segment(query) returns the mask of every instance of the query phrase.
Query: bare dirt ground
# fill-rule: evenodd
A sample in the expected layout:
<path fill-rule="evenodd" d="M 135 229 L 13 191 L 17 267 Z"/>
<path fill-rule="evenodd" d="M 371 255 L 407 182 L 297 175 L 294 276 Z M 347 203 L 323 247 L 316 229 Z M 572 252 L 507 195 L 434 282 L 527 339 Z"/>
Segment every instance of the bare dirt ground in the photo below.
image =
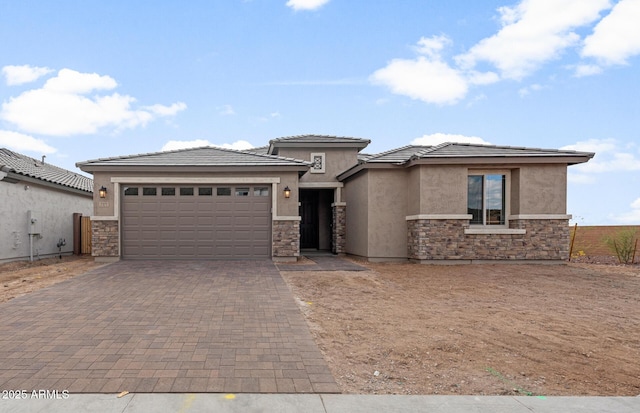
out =
<path fill-rule="evenodd" d="M 48 258 L 32 262 L 24 261 L 18 261 L 2 264 L 0 264 L 0 303 L 36 290 L 42 288 L 52 285 L 88 271 L 102 265 L 94 263 L 93 257 L 63 256 L 62 259 L 56 258 Z"/>
<path fill-rule="evenodd" d="M 593 265 L 584 263 L 551 266 L 537 265 L 480 265 L 438 266 L 407 264 L 374 264 L 357 262 L 370 270 L 362 272 L 281 272 L 295 295 L 343 393 L 380 394 L 569 395 L 612 395 L 637 396 L 640 392 L 640 266 Z"/>

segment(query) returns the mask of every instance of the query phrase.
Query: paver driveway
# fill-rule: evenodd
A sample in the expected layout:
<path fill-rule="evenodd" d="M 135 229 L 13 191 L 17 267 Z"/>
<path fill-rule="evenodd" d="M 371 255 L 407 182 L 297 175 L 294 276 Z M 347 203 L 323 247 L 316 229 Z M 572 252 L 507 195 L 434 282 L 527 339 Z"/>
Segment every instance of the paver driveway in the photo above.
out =
<path fill-rule="evenodd" d="M 48 288 L 0 304 L 0 390 L 67 390 L 77 392 L 267 392 L 340 392 L 289 290 L 271 261 L 123 261 L 106 266 Z"/>

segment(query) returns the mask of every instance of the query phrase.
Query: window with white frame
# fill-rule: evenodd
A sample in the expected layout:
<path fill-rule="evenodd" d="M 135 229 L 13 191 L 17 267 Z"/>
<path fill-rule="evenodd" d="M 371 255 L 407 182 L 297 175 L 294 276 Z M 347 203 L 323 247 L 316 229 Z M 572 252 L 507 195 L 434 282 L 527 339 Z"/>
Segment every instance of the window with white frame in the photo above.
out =
<path fill-rule="evenodd" d="M 468 192 L 467 196 L 468 210 L 468 214 L 472 216 L 470 223 L 472 225 L 506 225 L 507 205 L 506 197 L 507 191 L 507 174 L 503 173 L 470 173 L 468 176 Z"/>

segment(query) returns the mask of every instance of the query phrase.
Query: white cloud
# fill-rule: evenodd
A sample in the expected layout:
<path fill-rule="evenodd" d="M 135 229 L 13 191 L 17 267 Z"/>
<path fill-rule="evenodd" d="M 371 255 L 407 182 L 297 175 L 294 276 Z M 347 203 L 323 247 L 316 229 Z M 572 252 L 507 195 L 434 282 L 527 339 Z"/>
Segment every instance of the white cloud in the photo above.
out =
<path fill-rule="evenodd" d="M 416 60 L 398 59 L 393 60 L 385 67 L 376 71 L 371 75 L 370 80 L 375 84 L 387 86 L 393 93 L 403 95 L 429 103 L 442 104 L 455 104 L 466 95 L 468 88 L 466 80 L 458 70 L 452 68 L 446 63 L 440 60 L 431 60 L 421 55 Z"/>
<path fill-rule="evenodd" d="M 232 106 L 227 104 L 228 105 L 222 105 L 224 106 L 218 108 L 219 112 L 218 111 L 219 115 L 224 116 L 231 116 L 236 114 L 236 113 Z"/>
<path fill-rule="evenodd" d="M 331 0 L 288 0 L 285 5 L 295 10 L 316 10 L 329 2 Z"/>
<path fill-rule="evenodd" d="M 582 174 L 593 174 L 610 172 L 631 171 L 640 171 L 640 157 L 632 150 L 637 147 L 635 143 L 622 143 L 614 139 L 590 139 L 586 141 L 581 141 L 574 144 L 562 147 L 563 150 L 572 150 L 588 152 L 595 152 L 595 156 L 589 162 L 577 165 L 571 167 L 570 171 Z"/>
<path fill-rule="evenodd" d="M 31 136 L 12 131 L 0 130 L 0 147 L 6 147 L 19 152 L 35 152 L 39 154 L 47 154 L 56 153 L 56 149 L 46 144 L 43 140 L 35 138 Z"/>
<path fill-rule="evenodd" d="M 82 73 L 68 69 L 63 69 L 58 72 L 57 76 L 48 80 L 42 88 L 29 90 L 3 103 L 0 118 L 13 124 L 20 130 L 32 133 L 55 136 L 65 136 L 79 134 L 93 134 L 104 128 L 122 129 L 143 126 L 158 117 L 165 116 L 172 116 L 186 108 L 185 104 L 180 102 L 167 106 L 158 104 L 135 109 L 131 106 L 137 100 L 131 96 L 118 94 L 85 96 L 91 92 L 105 90 L 111 90 L 117 87 L 117 83 L 113 78 L 92 73 Z"/>
<path fill-rule="evenodd" d="M 23 65 L 19 66 L 13 65 L 9 65 L 2 68 L 2 72 L 6 79 L 7 86 L 16 85 L 32 82 L 49 73 L 53 72 L 53 69 L 45 67 L 33 67 L 29 65 Z"/>
<path fill-rule="evenodd" d="M 433 133 L 435 134 L 423 135 L 422 137 L 414 139 L 411 143 L 413 145 L 418 145 L 433 146 L 448 142 L 453 143 L 461 143 L 482 144 L 487 144 L 485 145 L 491 144 L 480 137 L 472 136 L 468 136 L 457 134 L 437 133 Z"/>
<path fill-rule="evenodd" d="M 444 49 L 453 42 L 445 34 L 420 39 L 414 49 L 419 55 L 416 59 L 394 59 L 385 67 L 374 72 L 370 79 L 373 83 L 386 86 L 394 93 L 435 104 L 454 104 L 465 97 L 470 85 L 486 85 L 498 82 L 502 78 L 520 79 L 532 72 L 545 62 L 558 57 L 565 48 L 578 44 L 579 36 L 571 30 L 588 24 L 599 18 L 600 11 L 609 7 L 609 0 L 524 0 L 515 6 L 498 8 L 502 27 L 496 34 L 480 41 L 467 52 L 454 57 L 455 66 L 446 62 L 442 56 Z M 479 71 L 475 69 L 480 62 L 488 62 L 497 68 L 502 76 L 493 71 Z M 526 94 L 531 90 L 527 89 L 520 92 Z"/>
<path fill-rule="evenodd" d="M 482 61 L 491 63 L 500 70 L 502 77 L 519 80 L 531 73 L 544 63 L 559 57 L 562 51 L 577 44 L 581 38 L 571 30 L 588 24 L 598 19 L 601 11 L 610 7 L 610 0 L 524 0 L 514 7 L 505 6 L 498 9 L 503 27 L 494 35 L 482 40 L 471 48 L 467 53 L 457 56 L 455 60 L 463 68 L 472 68 Z"/>
<path fill-rule="evenodd" d="M 240 150 L 249 149 L 255 147 L 247 141 L 243 140 L 239 140 L 233 143 L 215 144 L 207 140 L 201 139 L 195 139 L 197 140 L 185 141 L 170 140 L 162 147 L 161 151 L 169 151 L 183 149 L 202 147 L 209 146 L 218 147 L 228 149 Z"/>
<path fill-rule="evenodd" d="M 625 213 L 614 215 L 612 217 L 614 220 L 624 224 L 640 224 L 640 198 L 638 198 L 630 204 L 631 210 Z"/>
<path fill-rule="evenodd" d="M 619 64 L 625 64 L 628 58 L 634 55 L 640 54 L 640 0 L 621 0 L 613 7 L 612 11 L 599 22 L 594 29 L 593 34 L 589 35 L 584 41 L 584 47 L 581 53 L 583 57 L 590 57 L 595 58 L 606 65 Z"/>
<path fill-rule="evenodd" d="M 518 90 L 518 93 L 520 97 L 524 97 L 528 95 L 533 91 L 538 91 L 542 89 L 543 88 L 541 85 L 537 84 L 532 84 L 530 85 L 522 88 Z"/>
<path fill-rule="evenodd" d="M 468 88 L 467 81 L 462 73 L 442 60 L 441 53 L 443 48 L 451 42 L 446 36 L 434 36 L 430 38 L 421 38 L 415 48 L 416 52 L 422 54 L 415 59 L 395 59 L 388 63 L 387 66 L 374 72 L 369 78 L 372 83 L 388 87 L 392 93 L 406 96 L 429 103 L 442 104 L 455 104 L 466 95 Z"/>
<path fill-rule="evenodd" d="M 598 74 L 602 73 L 603 69 L 603 68 L 597 65 L 589 64 L 580 64 L 575 67 L 575 76 L 578 77 L 589 76 Z"/>

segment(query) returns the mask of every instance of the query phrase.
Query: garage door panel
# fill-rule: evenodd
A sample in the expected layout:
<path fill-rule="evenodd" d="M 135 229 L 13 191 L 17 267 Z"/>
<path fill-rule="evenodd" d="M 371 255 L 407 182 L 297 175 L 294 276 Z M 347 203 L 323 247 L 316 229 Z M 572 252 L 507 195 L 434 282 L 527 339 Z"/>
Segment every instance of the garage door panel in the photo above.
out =
<path fill-rule="evenodd" d="M 122 196 L 122 232 L 123 252 L 124 258 L 246 258 L 269 257 L 271 248 L 271 196 L 254 196 L 253 187 L 249 192 L 249 196 L 237 196 L 235 190 L 231 190 L 231 195 L 221 195 L 229 192 L 225 189 L 219 191 L 214 187 L 211 195 L 200 195 L 195 185 L 194 195 L 183 194 L 178 190 L 175 195 L 161 195 L 161 191 L 157 190 L 157 195 Z"/>

